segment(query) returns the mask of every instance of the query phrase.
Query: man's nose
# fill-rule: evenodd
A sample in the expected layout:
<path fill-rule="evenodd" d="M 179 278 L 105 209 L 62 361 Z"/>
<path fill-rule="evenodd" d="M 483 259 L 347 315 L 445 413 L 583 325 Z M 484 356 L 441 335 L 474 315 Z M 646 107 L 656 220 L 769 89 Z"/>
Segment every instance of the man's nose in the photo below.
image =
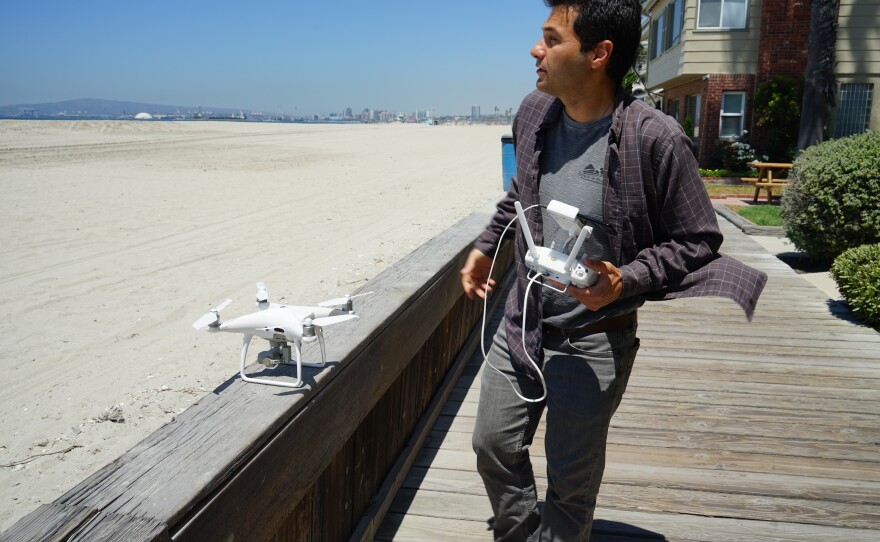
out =
<path fill-rule="evenodd" d="M 545 46 L 544 39 L 542 38 L 538 40 L 531 50 L 531 55 L 536 59 L 543 59 L 545 52 Z"/>

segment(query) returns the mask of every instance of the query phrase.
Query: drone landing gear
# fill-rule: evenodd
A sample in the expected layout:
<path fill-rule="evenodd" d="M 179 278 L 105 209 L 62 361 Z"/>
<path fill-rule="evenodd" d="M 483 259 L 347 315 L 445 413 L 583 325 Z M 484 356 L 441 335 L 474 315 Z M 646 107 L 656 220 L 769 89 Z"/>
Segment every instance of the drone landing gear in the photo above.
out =
<path fill-rule="evenodd" d="M 295 351 L 296 375 L 296 381 L 292 383 L 266 379 L 249 377 L 245 373 L 246 360 L 249 344 L 254 335 L 244 335 L 240 359 L 240 375 L 243 381 L 251 383 L 256 383 L 282 387 L 295 388 L 302 387 L 302 366 L 313 367 L 323 367 L 326 362 L 326 355 L 322 330 L 317 326 L 315 336 L 304 338 L 304 342 L 312 342 L 317 339 L 320 346 L 322 359 L 321 363 L 301 361 L 301 346 L 297 343 L 290 343 L 282 341 L 270 341 L 271 349 L 258 359 L 259 363 L 271 368 L 281 364 L 291 365 L 294 359 L 291 355 Z"/>

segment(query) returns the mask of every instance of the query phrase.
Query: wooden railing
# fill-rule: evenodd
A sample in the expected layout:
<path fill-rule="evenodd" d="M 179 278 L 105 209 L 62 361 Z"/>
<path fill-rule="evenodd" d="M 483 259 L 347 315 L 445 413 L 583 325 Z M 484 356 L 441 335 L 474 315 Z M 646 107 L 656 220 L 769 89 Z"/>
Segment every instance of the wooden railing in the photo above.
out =
<path fill-rule="evenodd" d="M 491 218 L 488 209 L 469 216 L 369 282 L 362 290 L 376 293 L 358 300 L 359 320 L 354 325 L 334 327 L 326 332 L 329 366 L 305 371 L 306 386 L 299 391 L 245 383 L 236 376 L 51 504 L 43 505 L 0 535 L 0 540 L 237 541 L 370 540 L 418 447 L 419 433 L 441 398 L 436 395 L 454 364 L 482 316 L 482 304 L 465 299 L 459 284 L 459 270 L 474 238 Z M 512 254 L 503 250 L 498 267 L 506 270 Z"/>

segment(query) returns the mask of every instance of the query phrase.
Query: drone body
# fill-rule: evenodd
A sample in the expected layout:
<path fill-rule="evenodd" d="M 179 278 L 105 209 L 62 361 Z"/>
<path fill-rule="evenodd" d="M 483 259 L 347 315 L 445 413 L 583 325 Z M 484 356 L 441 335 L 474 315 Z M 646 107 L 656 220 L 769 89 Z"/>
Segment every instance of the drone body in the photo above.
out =
<path fill-rule="evenodd" d="M 244 381 L 277 386 L 297 388 L 302 386 L 302 366 L 322 367 L 326 361 L 322 327 L 355 319 L 357 315 L 353 313 L 351 295 L 323 302 L 316 306 L 300 306 L 272 303 L 268 302 L 268 291 L 265 283 L 259 282 L 257 286 L 256 306 L 261 310 L 224 322 L 220 321 L 220 311 L 231 303 L 229 299 L 197 320 L 192 327 L 211 332 L 227 332 L 243 334 L 240 362 L 240 375 Z M 295 383 L 248 377 L 245 373 L 246 356 L 251 339 L 256 336 L 269 341 L 271 348 L 268 356 L 260 361 L 266 365 L 290 364 L 295 360 L 297 367 L 297 375 Z M 315 341 L 319 342 L 322 358 L 320 363 L 303 362 L 301 358 L 301 344 Z"/>

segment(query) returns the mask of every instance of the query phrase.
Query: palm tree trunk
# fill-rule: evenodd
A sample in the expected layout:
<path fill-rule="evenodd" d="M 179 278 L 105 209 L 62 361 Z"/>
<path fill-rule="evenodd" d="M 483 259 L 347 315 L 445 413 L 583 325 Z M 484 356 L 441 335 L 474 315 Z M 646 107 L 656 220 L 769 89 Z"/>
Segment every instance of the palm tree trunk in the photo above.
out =
<path fill-rule="evenodd" d="M 839 7 L 839 0 L 811 0 L 811 13 L 810 34 L 802 111 L 797 147 L 801 150 L 824 140 L 824 127 L 830 108 L 834 106 L 837 83 L 834 72 L 835 62 L 837 30 L 837 18 Z"/>

